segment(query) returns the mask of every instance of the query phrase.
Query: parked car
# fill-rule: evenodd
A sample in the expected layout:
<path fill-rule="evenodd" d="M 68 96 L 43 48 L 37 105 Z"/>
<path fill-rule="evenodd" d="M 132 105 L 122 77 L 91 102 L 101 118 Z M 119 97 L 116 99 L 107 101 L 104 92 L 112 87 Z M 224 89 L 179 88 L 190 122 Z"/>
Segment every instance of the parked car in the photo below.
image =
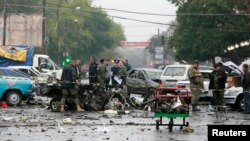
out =
<path fill-rule="evenodd" d="M 160 79 L 166 83 L 166 87 L 175 87 L 177 86 L 177 82 L 179 81 L 183 81 L 188 80 L 188 74 L 187 76 L 188 70 L 191 65 L 185 64 L 177 64 L 175 65 L 170 65 L 166 66 L 162 74 L 161 75 Z M 212 71 L 213 69 L 212 67 L 208 66 L 200 66 L 199 69 L 203 71 Z"/>
<path fill-rule="evenodd" d="M 164 68 L 168 65 L 161 65 L 157 67 L 157 69 L 164 70 Z"/>
<path fill-rule="evenodd" d="M 134 93 L 137 94 L 142 94 L 140 95 L 145 96 L 148 94 L 153 93 L 154 89 L 159 85 L 160 76 L 162 72 L 163 71 L 159 69 L 147 68 L 134 68 L 128 72 L 127 80 L 127 84 L 128 94 Z"/>
<path fill-rule="evenodd" d="M 241 110 L 245 109 L 244 108 L 244 104 L 243 91 L 242 87 L 238 87 L 232 86 L 234 87 L 228 87 L 228 84 L 226 84 L 226 87 L 224 95 L 224 99 L 226 104 Z M 211 100 L 213 96 L 212 91 L 211 92 L 208 88 L 209 84 L 209 80 L 208 76 L 212 71 L 199 70 L 202 74 L 204 79 L 204 89 L 200 97 L 200 101 L 211 101 Z M 222 68 L 226 71 L 229 76 L 234 75 L 239 75 L 237 76 L 243 75 L 243 72 L 233 63 L 229 61 L 229 62 L 221 63 L 223 64 Z M 184 81 L 181 81 L 177 82 L 177 87 L 180 88 L 187 88 L 190 93 L 190 85 L 189 79 Z M 192 96 L 192 93 L 189 95 Z"/>
<path fill-rule="evenodd" d="M 16 71 L 6 68 L 4 68 L 0 67 L 0 99 L 6 101 L 8 105 L 20 105 L 22 101 L 31 97 L 32 97 L 32 93 L 34 90 L 34 88 L 30 79 L 26 77 L 23 74 L 19 73 Z"/>
<path fill-rule="evenodd" d="M 45 74 L 41 74 L 37 69 L 31 66 L 8 66 L 8 68 L 19 71 L 28 75 L 29 75 L 32 80 L 36 81 L 36 83 L 43 84 L 47 84 L 48 80 L 52 79 L 49 75 Z"/>
<path fill-rule="evenodd" d="M 204 89 L 202 91 L 202 95 L 201 93 L 200 100 L 203 101 L 207 101 L 211 100 L 212 94 L 210 90 L 209 92 L 209 74 L 213 71 L 211 70 L 200 70 L 201 73 L 203 77 Z M 192 93 L 190 93 L 190 81 L 188 80 L 184 80 L 182 81 L 178 81 L 177 84 L 177 88 L 186 89 L 188 90 L 190 98 L 192 95 Z"/>

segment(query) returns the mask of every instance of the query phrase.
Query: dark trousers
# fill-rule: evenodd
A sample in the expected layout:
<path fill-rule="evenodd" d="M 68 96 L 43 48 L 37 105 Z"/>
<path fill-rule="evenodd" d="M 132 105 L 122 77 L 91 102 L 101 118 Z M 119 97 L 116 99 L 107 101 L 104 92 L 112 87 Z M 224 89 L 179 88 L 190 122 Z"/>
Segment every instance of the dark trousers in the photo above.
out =
<path fill-rule="evenodd" d="M 244 109 L 245 107 L 244 112 L 249 113 L 250 113 L 250 90 L 244 90 L 244 94 L 243 92 L 244 96 Z"/>
<path fill-rule="evenodd" d="M 106 78 L 104 82 L 105 84 L 105 91 L 107 91 L 109 87 L 109 85 L 110 79 L 108 78 Z"/>
<path fill-rule="evenodd" d="M 97 82 L 97 77 L 95 76 L 89 76 L 89 83 L 92 84 Z"/>
<path fill-rule="evenodd" d="M 219 89 L 217 90 L 213 90 L 212 93 L 213 91 L 213 96 L 211 104 L 217 106 L 224 106 L 225 105 L 224 98 L 224 89 Z"/>

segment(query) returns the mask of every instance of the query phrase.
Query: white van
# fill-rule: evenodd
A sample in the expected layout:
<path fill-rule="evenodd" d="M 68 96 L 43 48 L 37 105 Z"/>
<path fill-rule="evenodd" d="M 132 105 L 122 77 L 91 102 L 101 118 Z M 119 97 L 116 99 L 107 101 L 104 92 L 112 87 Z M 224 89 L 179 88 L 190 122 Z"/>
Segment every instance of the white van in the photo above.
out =
<path fill-rule="evenodd" d="M 177 82 L 179 81 L 188 80 L 188 70 L 191 65 L 189 64 L 179 64 L 177 65 L 170 65 L 166 66 L 162 74 L 160 79 L 163 81 L 165 81 L 167 87 L 176 87 Z M 202 70 L 213 70 L 213 67 L 207 66 L 199 66 L 199 69 Z"/>

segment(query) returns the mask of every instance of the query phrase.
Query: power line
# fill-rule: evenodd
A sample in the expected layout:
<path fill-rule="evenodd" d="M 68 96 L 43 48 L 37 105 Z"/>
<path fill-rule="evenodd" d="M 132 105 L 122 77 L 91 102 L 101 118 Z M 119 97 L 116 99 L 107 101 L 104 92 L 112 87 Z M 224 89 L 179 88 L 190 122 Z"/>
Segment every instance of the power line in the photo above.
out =
<path fill-rule="evenodd" d="M 113 18 L 115 18 L 127 20 L 140 22 L 154 24 L 161 25 L 176 26 L 176 25 L 166 23 L 156 22 L 149 21 L 136 19 L 124 17 L 111 15 L 108 15 L 109 16 Z M 106 14 L 99 12 L 91 11 L 89 10 L 79 9 L 79 11 L 90 13 L 100 15 L 107 16 L 107 14 Z M 25 7 L 36 8 L 41 6 L 30 6 L 26 5 L 12 4 L 8 4 L 12 6 L 23 7 Z M 74 10 L 74 8 L 65 6 L 59 6 L 61 10 L 62 9 L 64 8 L 67 9 Z M 48 9 L 55 9 L 57 8 L 47 6 Z M 54 4 L 50 3 L 48 4 L 52 4 L 52 5 Z"/>
<path fill-rule="evenodd" d="M 147 15 L 162 16 L 249 16 L 250 14 L 244 13 L 227 14 L 219 13 L 184 13 L 170 14 L 166 14 L 152 13 L 142 12 L 130 11 L 117 9 L 111 8 L 105 8 L 93 7 L 86 3 L 85 4 L 86 6 L 90 8 L 97 9 L 102 9 L 112 11 L 114 11 L 128 13 L 136 14 Z"/>
<path fill-rule="evenodd" d="M 159 25 L 176 26 L 178 25 L 176 24 L 162 23 L 158 22 L 154 22 L 141 20 L 129 18 L 117 16 L 109 15 L 111 17 L 120 19 L 129 20 L 145 23 L 155 24 Z M 214 28 L 204 27 L 200 27 L 199 28 L 203 30 L 212 30 L 216 31 L 233 32 L 240 32 L 238 33 L 250 32 L 250 31 L 245 31 L 247 30 L 242 31 L 238 30 L 228 30 L 220 28 Z M 108 15 L 100 12 L 102 11 L 98 12 L 82 9 L 80 9 L 78 10 L 84 13 L 90 13 L 100 15 L 106 16 Z M 59 7 L 59 9 L 66 9 L 73 10 L 76 8 L 65 6 L 58 6 L 58 4 L 49 3 L 47 4 L 55 5 Z M 40 7 L 42 6 L 31 6 L 27 5 L 13 4 L 7 4 L 9 5 L 16 6 L 35 8 Z M 52 9 L 56 10 L 58 8 L 56 7 L 47 6 L 48 9 Z M 187 25 L 184 27 L 190 28 L 197 29 L 198 27 L 194 27 L 192 26 Z M 184 26 L 183 24 L 182 26 Z"/>

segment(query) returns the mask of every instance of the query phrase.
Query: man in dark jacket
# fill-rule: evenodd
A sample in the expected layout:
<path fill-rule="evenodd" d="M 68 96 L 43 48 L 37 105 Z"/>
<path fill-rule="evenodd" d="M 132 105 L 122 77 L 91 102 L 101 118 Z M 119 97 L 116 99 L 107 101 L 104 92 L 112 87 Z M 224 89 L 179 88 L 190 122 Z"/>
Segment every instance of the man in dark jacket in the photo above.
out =
<path fill-rule="evenodd" d="M 212 72 L 209 76 L 210 81 L 209 85 L 209 89 L 212 90 L 213 94 L 213 95 L 212 102 L 211 100 L 212 105 L 221 106 L 225 105 L 224 99 L 225 85 L 227 78 L 227 73 L 226 75 L 225 71 L 221 70 L 221 68 L 219 64 L 215 64 L 214 66 L 214 70 Z"/>
<path fill-rule="evenodd" d="M 77 112 L 80 112 L 85 111 L 80 107 L 80 103 L 77 93 L 78 95 L 78 90 L 76 86 L 77 83 L 79 83 L 79 80 L 77 78 L 77 71 L 76 67 L 77 67 L 76 61 L 72 61 L 72 62 L 69 66 L 65 66 L 63 69 L 61 80 L 62 82 L 61 84 L 62 88 L 62 92 L 63 96 L 61 100 L 61 106 L 60 111 L 63 112 L 65 111 L 64 108 L 66 100 L 69 96 L 72 96 L 74 99 L 74 104 L 75 102 Z"/>
<path fill-rule="evenodd" d="M 242 83 L 244 98 L 244 108 L 245 106 L 244 112 L 248 114 L 250 114 L 250 72 L 248 68 L 248 65 L 247 64 L 243 64 L 243 70 L 244 74 Z"/>
<path fill-rule="evenodd" d="M 117 85 L 118 83 L 115 79 L 116 76 L 117 78 L 120 67 L 119 69 L 119 60 L 114 60 L 114 64 L 115 63 L 113 67 L 111 68 L 112 74 L 112 78 L 111 76 L 112 80 L 112 85 Z"/>
<path fill-rule="evenodd" d="M 90 58 L 89 73 L 89 83 L 92 84 L 97 82 L 97 69 L 98 65 L 95 60 L 95 58 L 91 56 Z"/>
<path fill-rule="evenodd" d="M 127 58 L 126 60 L 125 58 L 124 63 L 125 68 L 126 66 L 127 72 L 132 69 L 132 67 L 129 63 Z"/>

